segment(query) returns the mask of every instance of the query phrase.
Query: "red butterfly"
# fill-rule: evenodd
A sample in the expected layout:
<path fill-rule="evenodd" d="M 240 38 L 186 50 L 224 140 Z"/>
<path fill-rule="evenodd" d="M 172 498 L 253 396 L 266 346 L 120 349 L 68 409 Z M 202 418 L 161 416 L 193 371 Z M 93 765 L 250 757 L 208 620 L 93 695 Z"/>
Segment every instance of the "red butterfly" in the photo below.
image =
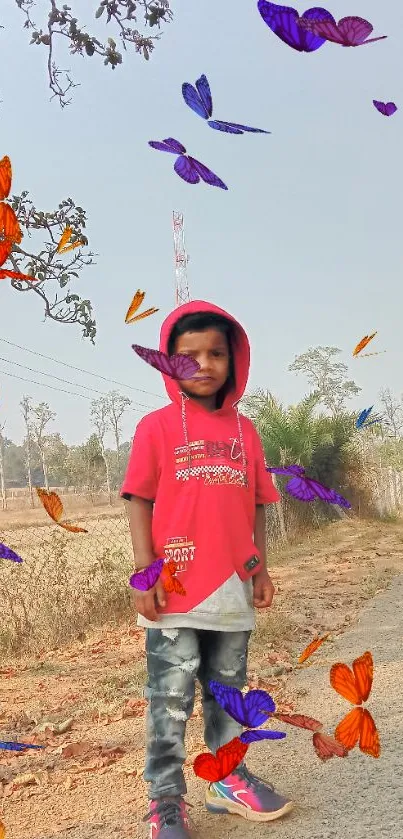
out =
<path fill-rule="evenodd" d="M 334 756 L 343 757 L 347 757 L 348 751 L 345 746 L 332 737 L 321 731 L 323 724 L 318 720 L 302 714 L 289 714 L 273 713 L 271 716 L 285 723 L 314 732 L 313 737 L 313 744 L 316 754 L 322 761 L 326 761 Z"/>
<path fill-rule="evenodd" d="M 193 764 L 194 771 L 196 775 L 210 782 L 217 782 L 228 776 L 239 764 L 243 759 L 248 749 L 248 745 L 244 743 L 237 737 L 218 749 L 215 756 L 209 752 L 203 753 L 197 756 Z"/>

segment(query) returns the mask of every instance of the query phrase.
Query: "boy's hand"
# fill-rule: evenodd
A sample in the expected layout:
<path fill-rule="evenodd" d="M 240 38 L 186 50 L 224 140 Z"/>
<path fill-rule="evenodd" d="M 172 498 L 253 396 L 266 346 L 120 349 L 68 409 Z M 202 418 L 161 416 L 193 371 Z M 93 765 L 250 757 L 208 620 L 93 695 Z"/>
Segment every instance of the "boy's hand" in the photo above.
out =
<path fill-rule="evenodd" d="M 163 608 L 166 604 L 166 595 L 162 583 L 159 578 L 154 587 L 150 589 L 146 592 L 142 592 L 136 589 L 132 589 L 132 600 L 138 613 L 148 620 L 153 621 L 158 621 L 160 618 L 157 609 L 158 604 Z"/>
<path fill-rule="evenodd" d="M 252 577 L 253 587 L 253 603 L 254 607 L 259 609 L 271 606 L 272 601 L 275 591 L 272 581 L 268 573 L 266 567 Z"/>

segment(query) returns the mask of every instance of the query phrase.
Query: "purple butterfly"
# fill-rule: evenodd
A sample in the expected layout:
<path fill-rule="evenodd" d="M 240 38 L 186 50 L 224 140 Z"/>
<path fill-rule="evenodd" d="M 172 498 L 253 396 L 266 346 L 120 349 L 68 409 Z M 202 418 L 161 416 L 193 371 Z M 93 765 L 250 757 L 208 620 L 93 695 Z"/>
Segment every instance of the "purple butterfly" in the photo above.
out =
<path fill-rule="evenodd" d="M 265 730 L 260 729 L 258 730 L 249 730 L 245 731 L 241 734 L 239 738 L 243 743 L 248 744 L 259 741 L 266 740 L 277 740 L 282 739 L 287 736 L 285 732 Z"/>
<path fill-rule="evenodd" d="M 357 16 L 350 16 L 340 19 L 337 24 L 331 15 L 330 19 L 324 20 L 320 19 L 308 20 L 300 19 L 298 25 L 320 37 L 346 47 L 355 47 L 377 41 L 387 38 L 387 36 L 381 36 L 371 39 L 367 39 L 373 30 L 373 27 L 367 20 Z"/>
<path fill-rule="evenodd" d="M 373 100 L 373 104 L 378 111 L 385 116 L 391 116 L 396 112 L 398 108 L 394 102 L 389 102 L 385 103 L 377 100 Z"/>
<path fill-rule="evenodd" d="M 154 149 L 179 155 L 174 165 L 174 170 L 182 179 L 191 184 L 198 184 L 201 178 L 207 184 L 227 190 L 229 189 L 220 178 L 203 164 L 186 153 L 186 148 L 179 142 L 173 138 L 167 138 L 161 142 L 155 141 L 149 141 L 149 145 Z"/>
<path fill-rule="evenodd" d="M 17 554 L 10 548 L 4 544 L 0 542 L 0 558 L 7 559 L 20 563 L 23 562 L 22 558 Z"/>
<path fill-rule="evenodd" d="M 248 728 L 252 728 L 260 725 L 267 720 L 267 716 L 275 710 L 275 704 L 272 698 L 267 692 L 260 690 L 251 690 L 245 696 L 236 688 L 211 680 L 209 683 L 210 690 L 216 700 L 227 713 L 240 724 Z"/>
<path fill-rule="evenodd" d="M 266 0 L 259 0 L 258 4 L 258 9 L 262 18 L 269 27 L 281 40 L 294 49 L 301 52 L 311 52 L 317 50 L 325 43 L 326 39 L 299 27 L 298 22 L 303 19 L 308 20 L 334 20 L 331 14 L 325 9 L 320 7 L 308 9 L 300 18 L 299 13 L 295 9 L 285 6 L 277 5 Z"/>
<path fill-rule="evenodd" d="M 158 558 L 145 568 L 143 570 L 137 571 L 130 577 L 129 583 L 131 587 L 141 591 L 147 591 L 155 585 L 162 571 L 164 564 L 164 558 Z"/>
<path fill-rule="evenodd" d="M 182 380 L 189 379 L 205 380 L 206 377 L 194 376 L 200 369 L 198 362 L 190 356 L 180 353 L 170 356 L 158 350 L 146 348 L 139 345 L 132 345 L 132 349 L 145 361 L 153 367 L 164 374 L 169 376 L 174 379 Z"/>
<path fill-rule="evenodd" d="M 327 488 L 317 481 L 305 476 L 305 469 L 298 465 L 294 464 L 287 467 L 266 467 L 267 471 L 277 474 L 293 476 L 289 482 L 285 485 L 285 490 L 296 499 L 307 502 L 313 501 L 317 498 L 327 503 L 335 504 L 347 508 L 351 508 L 351 504 L 347 500 L 332 489 Z"/>
<path fill-rule="evenodd" d="M 243 134 L 244 132 L 261 133 L 269 134 L 270 132 L 260 129 L 234 123 L 208 119 L 212 116 L 213 106 L 211 92 L 207 77 L 203 74 L 195 83 L 195 87 L 189 83 L 183 83 L 182 88 L 182 95 L 187 105 L 197 114 L 207 121 L 207 124 L 212 128 L 224 132 L 232 134 Z"/>
<path fill-rule="evenodd" d="M 21 751 L 28 749 L 41 749 L 45 747 L 41 745 L 26 744 L 14 742 L 4 741 L 0 741 L 0 750 Z"/>

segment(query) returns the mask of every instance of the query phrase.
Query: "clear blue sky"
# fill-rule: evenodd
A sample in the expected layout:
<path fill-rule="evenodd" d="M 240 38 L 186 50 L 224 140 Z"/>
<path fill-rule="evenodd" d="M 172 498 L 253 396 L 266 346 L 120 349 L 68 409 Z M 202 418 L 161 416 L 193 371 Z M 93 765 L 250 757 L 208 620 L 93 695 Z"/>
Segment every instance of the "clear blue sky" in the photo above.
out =
<path fill-rule="evenodd" d="M 134 53 L 125 54 L 124 64 L 113 72 L 96 60 L 62 54 L 59 63 L 82 83 L 73 93 L 73 103 L 61 112 L 57 101 L 49 102 L 44 49 L 28 45 L 29 36 L 22 29 L 23 17 L 12 1 L 1 12 L 1 155 L 9 154 L 14 168 L 13 193 L 27 188 L 41 210 L 53 210 L 66 195 L 88 210 L 87 238 L 98 259 L 71 289 L 92 300 L 98 327 L 96 346 L 82 339 L 79 327 L 44 322 L 41 302 L 34 293 L 18 294 L 6 280 L 0 282 L 1 338 L 157 395 L 117 388 L 152 409 L 164 405 L 162 378 L 133 354 L 131 342 L 157 347 L 160 324 L 175 303 L 171 216 L 173 208 L 184 212 L 191 297 L 211 300 L 235 314 L 247 329 L 252 345 L 251 387 L 266 387 L 288 404 L 300 399 L 307 390 L 306 380 L 287 371 L 288 364 L 311 345 L 340 346 L 351 375 L 364 390 L 352 409 L 372 405 L 381 387 L 402 393 L 402 324 L 403 302 L 402 249 L 402 122 L 403 116 L 402 55 L 403 7 L 395 0 L 387 4 L 358 0 L 329 6 L 336 19 L 348 14 L 362 15 L 374 24 L 374 35 L 389 35 L 387 40 L 353 50 L 327 44 L 314 54 L 298 54 L 275 37 L 259 17 L 255 0 L 206 0 L 196 5 L 182 0 L 174 4 L 175 15 L 148 63 Z M 6 435 L 20 443 L 24 432 L 18 404 L 23 393 L 48 402 L 58 417 L 48 431 L 59 431 L 68 444 L 79 443 L 90 434 L 89 401 L 10 378 L 3 370 L 29 378 L 30 372 L 0 361 L 0 422 L 6 418 Z M 228 136 L 210 129 L 183 104 L 181 82 L 193 82 L 204 71 L 212 88 L 215 118 L 248 123 L 271 130 L 273 135 Z M 187 186 L 173 172 L 174 157 L 151 150 L 146 141 L 172 135 L 184 143 L 190 153 L 212 168 L 229 186 L 228 193 L 203 185 Z M 0 343 L 0 356 L 104 392 L 114 386 Z M 123 320 L 136 288 L 146 290 L 145 304 L 160 307 L 156 315 L 130 327 Z M 387 354 L 367 359 L 352 359 L 352 348 L 364 334 L 377 330 L 372 350 L 387 349 Z M 394 100 L 400 109 L 390 120 L 379 115 L 371 103 L 373 99 Z M 124 437 L 129 440 L 144 409 L 125 415 Z M 64 384 L 32 373 L 32 378 L 61 388 Z M 97 393 L 66 385 L 69 390 L 96 397 Z"/>

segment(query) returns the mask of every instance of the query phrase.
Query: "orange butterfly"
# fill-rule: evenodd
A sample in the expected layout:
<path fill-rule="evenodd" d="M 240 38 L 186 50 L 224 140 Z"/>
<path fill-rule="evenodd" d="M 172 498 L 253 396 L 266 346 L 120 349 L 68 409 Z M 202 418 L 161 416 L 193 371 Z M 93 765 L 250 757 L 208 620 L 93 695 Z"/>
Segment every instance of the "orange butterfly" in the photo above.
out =
<path fill-rule="evenodd" d="M 71 250 L 84 245 L 84 242 L 81 240 L 68 244 L 73 234 L 73 230 L 71 227 L 67 226 L 62 235 L 56 250 L 56 252 L 62 254 L 66 253 Z"/>
<path fill-rule="evenodd" d="M 11 162 L 8 156 L 4 156 L 0 161 L 0 267 L 4 264 L 10 255 L 14 244 L 20 244 L 22 237 L 22 232 L 18 220 L 14 211 L 9 204 L 4 203 L 4 199 L 8 197 L 11 187 L 12 177 L 12 171 Z M 34 277 L 14 271 L 3 269 L 0 272 L 0 279 L 7 278 L 22 280 L 31 280 L 35 279 Z"/>
<path fill-rule="evenodd" d="M 376 336 L 377 332 L 375 332 L 368 336 L 364 336 L 360 341 L 355 348 L 353 352 L 353 356 L 357 356 L 368 344 L 372 339 Z"/>
<path fill-rule="evenodd" d="M 49 516 L 61 527 L 72 533 L 88 533 L 88 530 L 66 523 L 62 523 L 60 520 L 63 514 L 63 505 L 59 496 L 54 492 L 50 492 L 38 487 L 36 487 L 37 494 Z"/>
<path fill-rule="evenodd" d="M 298 659 L 298 663 L 301 664 L 305 662 L 322 644 L 329 636 L 330 632 L 321 638 L 319 637 L 315 638 L 302 652 Z"/>
<path fill-rule="evenodd" d="M 340 696 L 348 700 L 352 704 L 359 706 L 368 699 L 372 687 L 373 675 L 373 661 L 372 654 L 368 651 L 353 661 L 352 670 L 345 664 L 337 663 L 332 666 L 330 673 L 330 683 Z M 335 733 L 336 739 L 344 745 L 347 750 L 353 749 L 358 742 L 361 751 L 375 758 L 380 757 L 380 744 L 378 732 L 374 721 L 370 713 L 366 708 L 356 707 L 346 715 L 336 728 Z"/>
<path fill-rule="evenodd" d="M 151 308 L 138 315 L 134 316 L 136 311 L 138 310 L 143 301 L 146 293 L 139 290 L 137 290 L 130 305 L 125 318 L 125 324 L 133 323 L 159 311 L 159 309 L 155 308 Z"/>
<path fill-rule="evenodd" d="M 208 752 L 202 753 L 195 758 L 193 765 L 194 771 L 196 775 L 210 782 L 217 782 L 221 780 L 231 773 L 239 764 L 243 759 L 248 749 L 248 744 L 244 744 L 237 736 L 229 742 L 218 749 L 215 756 Z"/>
<path fill-rule="evenodd" d="M 171 558 L 167 563 L 164 564 L 160 577 L 163 585 L 164 590 L 168 593 L 176 593 L 184 596 L 186 595 L 186 591 L 178 578 L 175 576 L 176 572 L 176 562 Z"/>
<path fill-rule="evenodd" d="M 308 716 L 301 714 L 291 714 L 273 713 L 271 716 L 287 724 L 293 725 L 297 727 L 309 730 L 314 732 L 312 740 L 316 754 L 322 761 L 326 761 L 334 756 L 343 757 L 347 756 L 348 752 L 344 745 L 320 730 L 324 726 L 321 722 Z"/>
<path fill-rule="evenodd" d="M 4 839 L 6 832 L 5 825 L 0 820 L 0 839 Z"/>

